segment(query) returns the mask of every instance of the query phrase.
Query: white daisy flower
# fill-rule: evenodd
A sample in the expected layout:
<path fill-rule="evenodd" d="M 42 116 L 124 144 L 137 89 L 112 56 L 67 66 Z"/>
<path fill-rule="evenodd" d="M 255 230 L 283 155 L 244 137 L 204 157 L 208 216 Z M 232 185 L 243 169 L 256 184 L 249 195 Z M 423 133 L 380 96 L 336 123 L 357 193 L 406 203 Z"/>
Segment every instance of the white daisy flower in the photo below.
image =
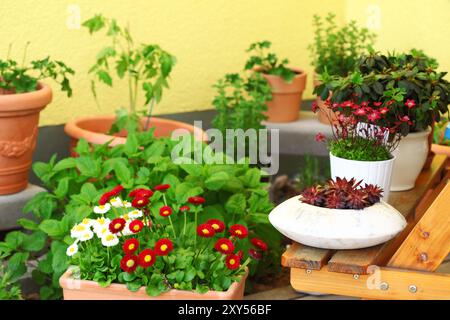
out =
<path fill-rule="evenodd" d="M 80 224 L 81 225 L 85 226 L 89 228 L 93 225 L 94 225 L 95 221 L 95 220 L 87 218 L 84 218 Z"/>
<path fill-rule="evenodd" d="M 71 237 L 74 238 L 78 238 L 82 236 L 85 232 L 90 231 L 90 227 L 82 224 L 76 224 L 71 230 Z"/>
<path fill-rule="evenodd" d="M 133 220 L 127 220 L 127 221 L 124 228 L 121 232 L 122 237 L 123 236 L 127 236 L 135 234 L 130 230 L 129 226 L 132 221 Z"/>
<path fill-rule="evenodd" d="M 139 218 L 143 216 L 143 212 L 140 210 L 132 210 L 134 211 L 130 211 L 128 214 L 129 217 L 135 219 L 135 218 Z"/>
<path fill-rule="evenodd" d="M 125 200 L 122 202 L 124 207 L 127 208 L 133 207 L 131 206 L 133 205 L 129 202 Z"/>
<path fill-rule="evenodd" d="M 99 214 L 104 214 L 108 212 L 111 208 L 111 205 L 108 203 L 104 204 L 106 205 L 102 205 L 96 206 L 94 208 L 94 213 Z"/>
<path fill-rule="evenodd" d="M 78 248 L 77 241 L 76 242 L 69 246 L 66 251 L 67 256 L 72 256 L 78 252 Z"/>
<path fill-rule="evenodd" d="M 98 230 L 99 230 L 106 226 L 107 227 L 108 227 L 111 221 L 111 220 L 107 218 L 102 217 L 97 219 L 96 219 L 93 225 L 93 229 L 97 234 Z"/>
<path fill-rule="evenodd" d="M 123 203 L 121 199 L 118 197 L 111 199 L 110 202 L 112 206 L 117 208 L 119 207 L 123 207 Z"/>
<path fill-rule="evenodd" d="M 108 225 L 104 225 L 106 226 L 99 227 L 95 232 L 98 238 L 102 238 L 109 233 L 110 233 Z"/>
<path fill-rule="evenodd" d="M 131 220 L 131 218 L 129 214 L 130 213 L 125 213 L 127 214 L 124 214 L 120 217 L 126 220 L 127 221 Z"/>
<path fill-rule="evenodd" d="M 85 232 L 82 236 L 78 238 L 81 241 L 87 241 L 93 238 L 94 233 L 91 231 L 89 230 Z"/>
<path fill-rule="evenodd" d="M 119 242 L 119 240 L 117 236 L 109 232 L 102 237 L 102 245 L 108 247 L 114 246 L 118 244 Z"/>

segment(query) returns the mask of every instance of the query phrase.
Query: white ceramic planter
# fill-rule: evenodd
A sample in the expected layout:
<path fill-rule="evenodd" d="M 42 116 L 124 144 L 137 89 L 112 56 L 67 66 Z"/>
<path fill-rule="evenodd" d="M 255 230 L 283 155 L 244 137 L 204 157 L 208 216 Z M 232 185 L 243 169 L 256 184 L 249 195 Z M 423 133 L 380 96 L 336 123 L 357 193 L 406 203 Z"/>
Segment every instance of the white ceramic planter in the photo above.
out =
<path fill-rule="evenodd" d="M 398 146 L 393 152 L 396 159 L 394 165 L 391 186 L 391 191 L 402 191 L 412 189 L 415 185 L 415 181 L 420 173 L 426 161 L 429 150 L 428 139 L 431 129 L 426 130 L 426 131 L 408 134 L 406 137 L 403 137 Z"/>
<path fill-rule="evenodd" d="M 358 181 L 363 180 L 362 186 L 364 183 L 378 185 L 384 190 L 382 200 L 388 201 L 393 167 L 395 157 L 391 159 L 383 161 L 359 161 L 340 158 L 335 156 L 330 153 L 330 167 L 332 180 L 337 177 L 350 179 L 354 178 Z"/>
<path fill-rule="evenodd" d="M 356 249 L 370 247 L 386 242 L 394 237 L 406 227 L 406 219 L 393 207 L 382 201 L 370 207 L 360 210 L 344 209 L 331 209 L 314 206 L 301 202 L 299 195 L 285 201 L 272 210 L 269 215 L 269 219 L 272 225 L 279 231 L 287 237 L 297 242 L 314 247 L 339 250 L 344 249 Z"/>

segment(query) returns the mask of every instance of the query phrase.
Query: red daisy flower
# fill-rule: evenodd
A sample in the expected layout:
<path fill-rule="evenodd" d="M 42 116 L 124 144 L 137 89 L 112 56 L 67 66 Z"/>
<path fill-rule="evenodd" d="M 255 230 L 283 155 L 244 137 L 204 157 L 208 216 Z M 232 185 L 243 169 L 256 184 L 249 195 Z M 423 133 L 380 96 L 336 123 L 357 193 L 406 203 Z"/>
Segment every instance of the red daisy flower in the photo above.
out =
<path fill-rule="evenodd" d="M 138 257 L 135 255 L 125 255 L 121 260 L 120 265 L 121 269 L 126 272 L 130 273 L 132 272 L 137 268 L 138 264 Z"/>
<path fill-rule="evenodd" d="M 122 247 L 124 252 L 127 254 L 129 254 L 133 253 L 137 250 L 139 246 L 139 242 L 137 239 L 133 238 L 125 240 L 125 241 Z"/>
<path fill-rule="evenodd" d="M 156 256 L 154 251 L 150 249 L 146 249 L 142 251 L 141 252 L 138 257 L 139 261 L 139 265 L 144 268 L 146 268 L 152 266 L 156 261 Z"/>
<path fill-rule="evenodd" d="M 142 221 L 137 219 L 131 222 L 129 226 L 129 230 L 134 233 L 138 233 L 139 232 L 143 229 L 144 225 Z"/>
<path fill-rule="evenodd" d="M 240 250 L 236 253 L 237 257 L 238 255 L 241 260 L 242 260 L 243 256 L 243 252 L 244 251 Z"/>
<path fill-rule="evenodd" d="M 253 246 L 263 251 L 267 251 L 268 247 L 266 243 L 262 240 L 257 238 L 253 238 L 252 240 L 251 238 L 251 242 Z"/>
<path fill-rule="evenodd" d="M 239 224 L 235 224 L 230 227 L 230 231 L 231 235 L 238 237 L 240 239 L 246 238 L 248 234 L 248 229 L 244 226 Z"/>
<path fill-rule="evenodd" d="M 380 108 L 379 111 L 382 115 L 384 115 L 388 113 L 389 109 L 386 107 L 382 107 L 384 108 Z"/>
<path fill-rule="evenodd" d="M 382 117 L 380 117 L 380 112 L 376 111 L 374 111 L 367 116 L 367 117 L 369 121 L 374 122 Z"/>
<path fill-rule="evenodd" d="M 204 203 L 205 202 L 205 198 L 204 198 L 200 196 L 193 196 L 195 197 L 190 197 L 188 198 L 188 202 L 195 205 L 200 205 Z"/>
<path fill-rule="evenodd" d="M 375 102 L 372 104 L 376 107 L 380 107 L 382 104 L 382 102 Z"/>
<path fill-rule="evenodd" d="M 354 114 L 357 116 L 365 116 L 367 114 L 366 109 L 362 108 L 359 108 L 358 110 L 357 108 L 355 112 L 354 110 Z"/>
<path fill-rule="evenodd" d="M 351 107 L 353 106 L 353 102 L 348 100 L 343 102 L 339 105 L 342 107 Z"/>
<path fill-rule="evenodd" d="M 122 187 L 124 186 L 119 185 L 117 186 L 110 191 L 110 193 L 112 196 L 116 196 L 120 194 L 124 188 Z"/>
<path fill-rule="evenodd" d="M 165 217 L 167 217 L 171 215 L 172 213 L 173 212 L 171 207 L 167 206 L 164 206 L 160 208 L 159 212 L 160 216 Z"/>
<path fill-rule="evenodd" d="M 160 191 L 164 191 L 170 188 L 170 185 L 168 184 L 160 184 L 162 185 L 158 185 L 154 187 L 155 190 Z"/>
<path fill-rule="evenodd" d="M 99 201 L 99 205 L 104 205 L 109 202 L 109 201 L 112 196 L 113 195 L 109 192 L 105 192 L 107 193 L 104 193 L 101 197 Z"/>
<path fill-rule="evenodd" d="M 237 269 L 240 265 L 240 260 L 241 260 L 239 256 L 234 254 L 230 254 L 228 255 L 227 256 L 225 262 L 228 269 L 233 270 Z"/>
<path fill-rule="evenodd" d="M 315 137 L 315 140 L 318 142 L 324 142 L 326 139 L 325 135 L 322 133 L 317 133 Z"/>
<path fill-rule="evenodd" d="M 224 231 L 225 230 L 225 226 L 224 222 L 221 221 L 217 219 L 209 219 L 206 223 L 211 225 L 216 233 L 219 233 Z"/>
<path fill-rule="evenodd" d="M 233 244 L 229 239 L 225 238 L 221 238 L 215 243 L 214 248 L 218 251 L 223 254 L 229 254 L 233 253 L 234 249 L 234 245 Z"/>
<path fill-rule="evenodd" d="M 179 211 L 182 212 L 186 212 L 190 211 L 190 207 L 188 205 L 184 205 L 180 207 Z"/>
<path fill-rule="evenodd" d="M 129 193 L 129 197 L 132 198 L 137 197 L 148 198 L 152 196 L 153 195 L 153 191 L 149 189 L 139 188 L 134 190 L 133 190 Z"/>
<path fill-rule="evenodd" d="M 109 227 L 110 232 L 114 234 L 119 232 L 123 230 L 125 226 L 126 222 L 126 220 L 122 218 L 115 218 L 110 222 Z"/>
<path fill-rule="evenodd" d="M 173 244 L 170 239 L 166 238 L 161 238 L 163 239 L 160 239 L 156 242 L 154 250 L 156 255 L 163 256 L 168 255 L 173 249 Z"/>
<path fill-rule="evenodd" d="M 405 101 L 405 106 L 406 106 L 410 109 L 414 107 L 415 107 L 416 103 L 415 104 L 415 100 L 411 99 L 407 99 L 406 103 Z"/>
<path fill-rule="evenodd" d="M 141 208 L 149 204 L 149 199 L 145 197 L 135 197 L 132 201 L 132 206 L 136 208 Z"/>
<path fill-rule="evenodd" d="M 206 224 L 200 224 L 197 228 L 197 234 L 201 237 L 209 238 L 214 236 L 215 235 L 215 231 L 213 227 L 209 224 L 205 223 Z"/>
<path fill-rule="evenodd" d="M 256 250 L 252 248 L 248 251 L 250 257 L 256 260 L 260 260 L 262 257 L 261 253 Z"/>

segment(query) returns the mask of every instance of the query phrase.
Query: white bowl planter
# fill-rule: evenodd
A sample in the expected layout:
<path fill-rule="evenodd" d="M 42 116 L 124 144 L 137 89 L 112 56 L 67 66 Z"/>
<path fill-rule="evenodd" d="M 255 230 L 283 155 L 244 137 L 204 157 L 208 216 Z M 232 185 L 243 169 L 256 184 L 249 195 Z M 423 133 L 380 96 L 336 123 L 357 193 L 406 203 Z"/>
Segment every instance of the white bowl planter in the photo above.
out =
<path fill-rule="evenodd" d="M 386 201 L 389 199 L 389 194 L 392 174 L 395 156 L 391 159 L 383 161 L 364 161 L 350 160 L 334 156 L 330 152 L 330 160 L 331 178 L 336 180 L 336 177 L 345 178 L 349 179 L 354 178 L 358 181 L 363 180 L 362 186 L 364 183 L 377 185 L 383 189 L 383 195 L 382 199 Z"/>
<path fill-rule="evenodd" d="M 274 227 L 288 238 L 308 246 L 327 249 L 356 249 L 374 246 L 386 242 L 394 237 L 406 227 L 406 220 L 395 208 L 382 201 L 362 210 L 342 209 L 331 209 L 313 206 L 300 201 L 300 196 L 296 196 L 285 201 L 272 210 L 269 216 L 269 220 Z"/>
<path fill-rule="evenodd" d="M 429 150 L 428 139 L 431 130 L 429 127 L 428 130 L 421 132 L 411 133 L 402 138 L 397 148 L 393 151 L 393 155 L 396 157 L 394 164 L 391 186 L 390 191 L 402 191 L 412 189 L 415 185 L 415 181 L 420 173 L 426 161 Z"/>

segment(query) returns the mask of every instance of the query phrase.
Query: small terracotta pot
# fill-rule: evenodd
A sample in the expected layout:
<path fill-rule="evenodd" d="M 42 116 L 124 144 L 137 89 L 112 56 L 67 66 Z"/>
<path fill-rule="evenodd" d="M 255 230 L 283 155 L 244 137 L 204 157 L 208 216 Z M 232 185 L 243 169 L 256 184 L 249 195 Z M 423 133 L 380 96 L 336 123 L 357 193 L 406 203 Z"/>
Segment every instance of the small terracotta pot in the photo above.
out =
<path fill-rule="evenodd" d="M 450 157 L 450 146 L 436 144 L 432 144 L 431 147 L 431 151 L 436 154 L 438 154 L 447 155 L 447 157 Z"/>
<path fill-rule="evenodd" d="M 114 115 L 108 115 L 104 116 L 94 116 L 82 118 L 69 122 L 66 124 L 64 129 L 67 135 L 71 137 L 71 142 L 70 149 L 73 155 L 73 149 L 77 144 L 79 139 L 83 138 L 91 144 L 101 145 L 111 141 L 110 145 L 111 147 L 126 143 L 126 132 L 122 132 L 117 135 L 107 135 L 116 118 Z M 173 131 L 177 129 L 184 129 L 191 133 L 193 133 L 197 140 L 207 141 L 207 136 L 205 132 L 199 128 L 193 126 L 182 122 L 168 119 L 151 117 L 148 128 L 155 128 L 154 135 L 158 137 L 170 136 Z M 146 125 L 147 119 L 146 117 L 141 119 L 142 128 Z"/>
<path fill-rule="evenodd" d="M 205 294 L 201 294 L 194 291 L 187 291 L 172 289 L 156 297 L 148 296 L 144 287 L 135 292 L 129 291 L 124 284 L 114 283 L 105 288 L 100 286 L 97 282 L 86 280 L 78 280 L 71 277 L 73 271 L 69 268 L 61 277 L 59 282 L 63 290 L 64 300 L 242 300 L 244 295 L 245 283 L 248 273 L 248 269 L 239 282 L 234 282 L 227 291 L 222 292 L 214 291 L 209 291 Z"/>
<path fill-rule="evenodd" d="M 290 69 L 297 73 L 291 83 L 287 83 L 284 79 L 278 76 L 266 74 L 262 73 L 263 77 L 267 80 L 272 90 L 272 100 L 267 103 L 268 111 L 264 114 L 268 117 L 267 122 L 290 122 L 298 120 L 302 99 L 302 95 L 306 85 L 307 74 L 303 70 L 295 68 Z"/>
<path fill-rule="evenodd" d="M 52 99 L 52 92 L 50 87 L 40 82 L 36 91 L 32 92 L 15 94 L 16 93 L 0 94 L 0 195 L 16 193 L 26 188 L 28 184 L 28 176 L 32 161 L 32 156 L 36 145 L 36 141 L 38 133 L 39 115 L 40 113 Z"/>
<path fill-rule="evenodd" d="M 324 101 L 322 100 L 320 96 L 316 96 L 316 103 L 319 109 L 318 114 L 318 118 L 321 123 L 326 124 L 331 124 L 331 122 L 335 122 L 337 120 L 336 117 L 335 113 L 329 108 L 325 105 Z M 318 74 L 314 73 L 313 78 L 313 84 L 315 88 L 321 84 L 319 80 L 317 79 L 317 75 Z M 330 95 L 328 96 L 331 96 L 331 92 Z"/>

